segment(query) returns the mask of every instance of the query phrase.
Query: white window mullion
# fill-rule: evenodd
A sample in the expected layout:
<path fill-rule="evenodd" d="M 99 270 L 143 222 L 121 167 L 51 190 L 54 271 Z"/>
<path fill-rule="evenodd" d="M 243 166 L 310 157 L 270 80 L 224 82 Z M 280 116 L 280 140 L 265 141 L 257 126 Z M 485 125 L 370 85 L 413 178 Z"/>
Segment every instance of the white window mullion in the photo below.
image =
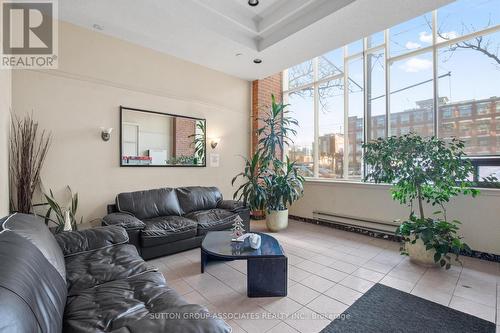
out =
<path fill-rule="evenodd" d="M 433 47 L 432 51 L 433 65 L 433 104 L 434 108 L 433 109 L 433 123 L 434 135 L 438 138 L 438 110 L 439 106 L 438 89 L 438 67 L 437 65 L 438 61 L 437 48 L 436 46 L 438 34 L 437 29 L 437 10 L 432 11 L 432 32 L 433 40 L 432 38 Z"/>
<path fill-rule="evenodd" d="M 346 179 L 348 178 L 349 156 L 349 149 L 348 126 L 349 97 L 348 84 L 349 86 L 348 75 L 348 65 L 347 50 L 347 46 L 344 46 L 343 51 L 344 49 L 344 77 L 343 81 L 344 87 L 344 138 L 343 173 L 343 178 Z"/>
<path fill-rule="evenodd" d="M 371 138 L 371 107 L 368 113 L 368 88 L 372 82 L 368 82 L 369 77 L 371 81 L 371 75 L 367 75 L 370 68 L 368 68 L 368 51 L 367 53 L 368 45 L 368 38 L 363 38 L 363 51 L 364 49 L 362 60 L 363 58 L 363 104 L 364 108 L 363 113 L 364 120 L 363 137 L 363 141 L 364 143 L 368 142 Z M 365 175 L 364 150 L 363 148 L 361 151 L 360 172 L 363 178 Z"/>
<path fill-rule="evenodd" d="M 314 131 L 313 152 L 313 176 L 318 179 L 319 175 L 319 131 L 319 84 L 317 83 L 318 79 L 318 59 L 317 57 L 313 59 L 313 66 L 314 88 L 313 96 L 314 104 L 313 102 L 314 112 Z"/>
<path fill-rule="evenodd" d="M 385 89 L 386 115 L 385 124 L 386 130 L 385 137 L 390 137 L 390 130 L 391 132 L 390 123 L 390 64 L 389 60 L 390 56 L 390 46 L 389 44 L 390 40 L 389 33 L 389 29 L 386 29 L 384 33 L 385 35 L 385 56 L 384 54 L 385 62 Z"/>

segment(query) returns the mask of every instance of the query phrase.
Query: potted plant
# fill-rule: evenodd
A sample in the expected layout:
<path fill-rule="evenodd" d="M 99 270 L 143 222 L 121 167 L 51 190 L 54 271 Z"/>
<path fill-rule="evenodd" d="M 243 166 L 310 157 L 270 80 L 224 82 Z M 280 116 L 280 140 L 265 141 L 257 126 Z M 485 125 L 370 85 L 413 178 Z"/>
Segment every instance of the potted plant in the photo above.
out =
<path fill-rule="evenodd" d="M 9 166 L 10 194 L 10 205 L 11 211 L 28 214 L 32 213 L 33 207 L 33 198 L 35 191 L 39 188 L 42 168 L 50 146 L 51 140 L 51 133 L 39 128 L 38 123 L 28 114 L 21 118 L 12 113 L 12 118 L 10 136 Z"/>
<path fill-rule="evenodd" d="M 262 172 L 260 164 L 260 153 L 257 151 L 250 160 L 244 157 L 245 163 L 244 171 L 236 175 L 232 180 L 233 187 L 237 179 L 241 177 L 244 181 L 235 192 L 233 196 L 234 199 L 244 202 L 251 211 L 261 211 L 265 209 L 267 198 L 267 193 L 262 176 Z"/>
<path fill-rule="evenodd" d="M 247 204 L 251 210 L 266 210 L 266 225 L 272 231 L 280 231 L 288 226 L 288 207 L 303 195 L 303 188 L 304 178 L 299 174 L 294 162 L 292 162 L 287 158 L 283 162 L 282 156 L 285 146 L 293 142 L 292 138 L 296 133 L 294 127 L 298 125 L 297 120 L 290 116 L 290 112 L 285 108 L 289 105 L 276 102 L 274 95 L 272 95 L 272 108 L 258 119 L 263 125 L 257 131 L 259 138 L 256 151 L 250 160 L 245 159 L 245 170 L 233 178 L 232 182 L 233 186 L 240 176 L 244 181 L 234 193 L 234 199 L 241 200 Z"/>
<path fill-rule="evenodd" d="M 205 160 L 206 129 L 204 121 L 196 121 L 195 130 L 197 133 L 189 135 L 188 138 L 193 139 L 191 146 L 194 150 L 193 164 L 204 164 Z"/>
<path fill-rule="evenodd" d="M 458 234 L 460 221 L 455 220 L 449 221 L 446 210 L 446 204 L 454 197 L 460 194 L 475 196 L 480 192 L 472 187 L 472 183 L 468 179 L 473 173 L 474 169 L 464 152 L 464 142 L 455 138 L 448 142 L 435 137 L 423 138 L 415 134 L 411 133 L 407 135 L 374 140 L 364 144 L 365 151 L 364 160 L 368 169 L 365 179 L 377 183 L 385 183 L 392 184 L 391 192 L 392 198 L 402 204 L 409 206 L 410 212 L 408 220 L 402 222 L 395 233 L 401 235 L 403 241 L 402 254 L 408 254 L 411 260 L 424 265 L 437 265 L 444 266 L 449 270 L 451 263 L 451 253 L 457 261 L 460 251 L 470 251 L 469 247 L 462 241 L 462 237 Z M 440 209 L 429 216 L 425 211 L 424 203 Z"/>
<path fill-rule="evenodd" d="M 49 190 L 50 195 L 44 194 L 46 200 L 49 207 L 45 215 L 45 223 L 48 227 L 50 222 L 55 225 L 54 232 L 57 233 L 64 231 L 73 230 L 77 230 L 77 222 L 76 215 L 78 207 L 78 193 L 73 193 L 69 185 L 66 188 L 69 198 L 69 202 L 61 204 L 55 199 L 52 189 Z M 80 224 L 84 223 L 83 222 L 83 217 L 81 217 Z"/>
<path fill-rule="evenodd" d="M 277 169 L 272 169 L 266 173 L 263 177 L 267 194 L 267 207 L 266 224 L 269 230 L 276 232 L 285 229 L 288 225 L 288 208 L 292 203 L 300 198 L 303 194 L 303 186 L 304 178 L 299 174 L 294 162 L 291 162 L 287 156 L 285 162 L 279 161 L 277 165 Z"/>

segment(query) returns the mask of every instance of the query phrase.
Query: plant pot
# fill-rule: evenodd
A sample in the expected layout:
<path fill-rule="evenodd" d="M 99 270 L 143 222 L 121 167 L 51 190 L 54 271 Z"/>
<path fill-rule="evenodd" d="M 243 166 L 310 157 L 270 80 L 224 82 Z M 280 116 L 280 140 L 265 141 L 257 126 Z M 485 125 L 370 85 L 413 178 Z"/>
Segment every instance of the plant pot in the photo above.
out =
<path fill-rule="evenodd" d="M 252 219 L 255 220 L 264 220 L 266 216 L 265 213 L 265 211 L 261 210 L 252 210 L 250 213 Z"/>
<path fill-rule="evenodd" d="M 405 248 L 409 255 L 411 261 L 419 265 L 427 267 L 439 267 L 439 264 L 434 262 L 434 256 L 436 252 L 435 249 L 426 250 L 426 247 L 420 238 L 416 240 L 415 244 L 413 244 L 409 241 L 405 243 Z M 416 238 L 412 235 L 409 239 L 413 240 Z"/>
<path fill-rule="evenodd" d="M 266 219 L 266 224 L 268 229 L 273 232 L 277 232 L 281 230 L 286 229 L 288 225 L 288 210 L 283 210 L 279 211 L 271 211 L 267 214 Z"/>

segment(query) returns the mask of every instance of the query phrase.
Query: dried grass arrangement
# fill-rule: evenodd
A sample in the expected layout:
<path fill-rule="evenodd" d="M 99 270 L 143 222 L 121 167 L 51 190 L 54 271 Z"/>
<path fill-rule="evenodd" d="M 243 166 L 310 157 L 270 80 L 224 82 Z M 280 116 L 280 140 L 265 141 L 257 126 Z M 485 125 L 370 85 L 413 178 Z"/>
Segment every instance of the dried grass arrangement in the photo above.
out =
<path fill-rule="evenodd" d="M 32 199 L 35 191 L 40 183 L 40 175 L 51 141 L 52 136 L 51 133 L 40 129 L 38 123 L 34 120 L 32 115 L 28 114 L 22 118 L 12 113 L 10 140 L 10 157 L 9 161 L 10 179 L 10 205 L 11 211 L 23 213 L 31 213 L 33 206 Z"/>

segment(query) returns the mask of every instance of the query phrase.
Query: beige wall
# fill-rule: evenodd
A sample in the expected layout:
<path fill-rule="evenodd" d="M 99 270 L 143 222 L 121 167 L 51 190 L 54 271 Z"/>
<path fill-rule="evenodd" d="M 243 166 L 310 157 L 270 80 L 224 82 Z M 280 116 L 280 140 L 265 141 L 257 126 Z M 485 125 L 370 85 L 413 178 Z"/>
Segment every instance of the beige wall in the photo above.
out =
<path fill-rule="evenodd" d="M 397 219 L 405 219 L 408 215 L 408 209 L 391 200 L 389 186 L 383 185 L 362 184 L 337 182 L 333 183 L 319 182 L 306 182 L 304 197 L 292 206 L 290 213 L 302 217 L 312 218 L 314 211 L 329 212 L 390 222 Z M 451 202 L 448 209 L 448 218 L 460 220 L 462 223 L 461 232 L 469 246 L 475 250 L 492 253 L 500 254 L 500 190 L 484 189 L 479 197 L 472 199 L 468 197 L 458 197 Z M 427 214 L 439 210 L 428 206 Z"/>
<path fill-rule="evenodd" d="M 8 143 L 10 124 L 11 91 L 11 70 L 0 69 L 0 217 L 6 216 L 9 212 L 9 187 L 8 164 L 9 155 L 8 150 Z"/>
<path fill-rule="evenodd" d="M 105 215 L 105 204 L 112 202 L 119 192 L 170 186 L 199 185 L 215 185 L 220 187 L 226 197 L 232 196 L 231 178 L 242 168 L 242 162 L 238 155 L 247 155 L 249 146 L 250 100 L 250 83 L 197 65 L 98 33 L 61 22 L 59 34 L 59 69 L 47 71 L 14 71 L 13 76 L 13 105 L 16 112 L 33 112 L 42 127 L 52 131 L 54 138 L 42 175 L 44 186 L 60 193 L 67 184 L 80 194 L 80 213 L 88 220 Z M 215 152 L 220 154 L 220 168 L 190 168 L 119 168 L 119 105 L 203 118 L 207 118 L 207 137 L 221 137 L 221 141 Z M 115 128 L 110 142 L 103 142 L 100 137 L 100 126 Z"/>

